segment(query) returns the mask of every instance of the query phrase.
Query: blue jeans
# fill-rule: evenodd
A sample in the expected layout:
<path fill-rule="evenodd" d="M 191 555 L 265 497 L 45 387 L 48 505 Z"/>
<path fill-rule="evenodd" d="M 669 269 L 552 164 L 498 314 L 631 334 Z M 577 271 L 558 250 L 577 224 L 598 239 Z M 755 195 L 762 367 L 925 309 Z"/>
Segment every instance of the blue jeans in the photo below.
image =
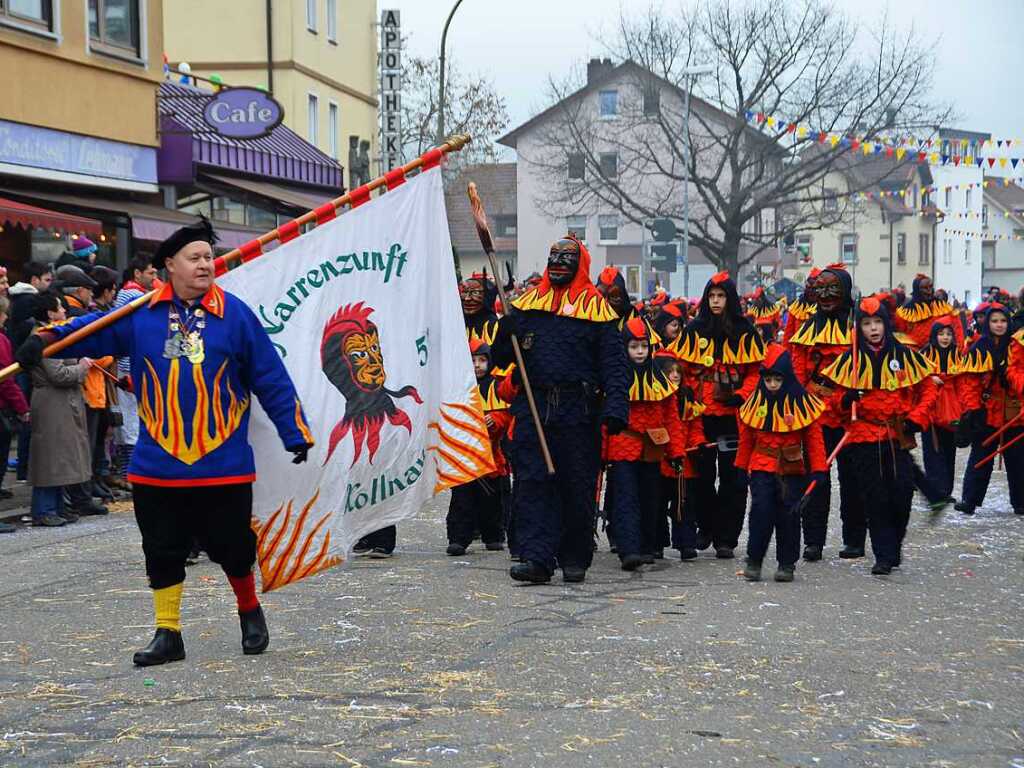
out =
<path fill-rule="evenodd" d="M 47 516 L 59 516 L 60 512 L 64 510 L 63 491 L 63 486 L 54 486 L 42 487 L 36 486 L 32 488 L 31 511 L 33 519 L 37 520 Z"/>

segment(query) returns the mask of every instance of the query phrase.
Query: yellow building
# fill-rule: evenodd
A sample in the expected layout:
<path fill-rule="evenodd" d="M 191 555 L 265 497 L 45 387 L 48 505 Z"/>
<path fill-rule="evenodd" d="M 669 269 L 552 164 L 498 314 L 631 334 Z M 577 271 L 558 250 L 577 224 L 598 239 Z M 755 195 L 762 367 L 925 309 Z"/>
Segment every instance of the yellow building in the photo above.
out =
<path fill-rule="evenodd" d="M 0 203 L 0 261 L 17 278 L 22 264 L 29 259 L 48 260 L 58 257 L 75 234 L 88 233 L 100 246 L 100 258 L 110 263 L 125 263 L 131 244 L 127 221 L 117 206 L 106 206 L 110 213 L 95 213 L 97 198 L 125 199 L 158 193 L 156 93 L 163 76 L 162 0 L 0 0 L 0 69 L 4 74 L 0 100 L 0 197 L 7 201 Z"/>
<path fill-rule="evenodd" d="M 351 171 L 350 141 L 368 142 L 372 168 L 378 154 L 377 49 L 376 2 L 370 0 L 233 0 L 224 3 L 206 0 L 176 0 L 164 3 L 165 50 L 173 68 L 187 61 L 193 74 L 202 76 L 219 75 L 226 85 L 266 86 L 285 109 L 284 124 Z M 347 187 L 355 186 L 346 172 Z"/>

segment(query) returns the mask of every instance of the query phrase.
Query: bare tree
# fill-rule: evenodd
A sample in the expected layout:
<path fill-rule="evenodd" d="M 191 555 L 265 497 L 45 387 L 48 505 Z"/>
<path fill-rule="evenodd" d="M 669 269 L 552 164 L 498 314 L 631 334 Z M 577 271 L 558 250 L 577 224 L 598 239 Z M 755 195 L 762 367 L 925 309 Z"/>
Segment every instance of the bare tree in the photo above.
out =
<path fill-rule="evenodd" d="M 636 224 L 661 216 L 683 220 L 682 181 L 689 177 L 690 240 L 713 264 L 733 272 L 784 237 L 841 221 L 860 192 L 875 188 L 882 179 L 849 173 L 843 197 L 825 185 L 830 172 L 847 170 L 860 153 L 859 143 L 906 135 L 929 138 L 950 110 L 931 101 L 935 54 L 912 29 L 897 32 L 884 19 L 879 28 L 864 30 L 823 0 L 699 0 L 693 8 L 671 15 L 651 7 L 645 15 L 622 14 L 613 34 L 604 42 L 610 54 L 626 64 L 615 69 L 616 77 L 628 77 L 629 87 L 618 89 L 618 113 L 613 120 L 601 119 L 591 99 L 583 98 L 579 76 L 551 84 L 554 117 L 544 122 L 540 139 L 520 151 L 521 160 L 538 165 L 545 183 L 537 203 L 556 216 L 589 210 L 614 211 Z M 688 80 L 685 69 L 696 64 L 711 64 L 715 71 L 697 81 L 687 125 L 681 98 Z M 796 126 L 809 126 L 846 138 L 834 144 Z M 750 115 L 784 116 L 782 123 L 752 120 Z M 691 150 L 687 156 L 683 139 L 685 130 Z M 616 154 L 614 169 L 605 158 Z"/>
<path fill-rule="evenodd" d="M 450 59 L 447 66 L 446 87 L 445 123 L 450 134 L 469 133 L 474 141 L 460 152 L 449 155 L 449 162 L 460 166 L 484 162 L 496 162 L 495 139 L 507 128 L 509 120 L 504 99 L 496 91 L 491 81 L 484 77 L 471 77 L 463 75 Z M 435 145 L 438 110 L 438 94 L 439 62 L 434 58 L 411 57 L 405 60 L 403 68 L 402 119 L 402 142 L 406 157 L 416 157 Z"/>

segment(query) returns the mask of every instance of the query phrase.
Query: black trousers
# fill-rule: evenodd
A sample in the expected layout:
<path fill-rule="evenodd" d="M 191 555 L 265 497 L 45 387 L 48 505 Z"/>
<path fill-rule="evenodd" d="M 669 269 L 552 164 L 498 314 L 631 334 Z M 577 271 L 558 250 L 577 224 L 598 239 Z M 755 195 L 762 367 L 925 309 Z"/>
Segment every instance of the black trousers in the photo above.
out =
<path fill-rule="evenodd" d="M 955 433 L 951 430 L 935 427 L 934 432 L 936 440 L 933 441 L 932 430 L 928 430 L 921 436 L 924 465 L 924 473 L 927 480 L 926 490 L 922 490 L 930 501 L 940 501 L 951 497 L 954 485 L 956 453 Z M 936 451 L 935 442 L 939 443 Z M 927 494 L 932 493 L 934 498 Z"/>
<path fill-rule="evenodd" d="M 502 477 L 483 478 L 453 488 L 446 520 L 448 542 L 466 547 L 472 542 L 474 532 L 478 530 L 482 539 L 485 544 L 500 543 L 505 540 L 505 501 L 508 494 L 508 478 Z"/>
<path fill-rule="evenodd" d="M 830 514 L 832 481 L 830 472 L 824 475 L 824 480 L 818 482 L 803 513 L 802 524 L 804 543 L 809 546 L 813 545 L 824 547 L 827 537 L 828 522 Z M 843 520 L 855 516 L 850 513 L 859 503 L 856 499 L 856 490 L 849 476 L 849 463 L 844 454 L 844 449 L 837 458 L 840 492 L 841 515 Z M 830 456 L 844 435 L 844 429 L 824 426 L 822 430 L 826 454 Z"/>
<path fill-rule="evenodd" d="M 866 510 L 873 554 L 878 562 L 893 565 L 901 563 L 901 549 L 908 525 L 913 494 L 913 462 L 909 451 L 899 448 L 887 441 L 849 444 L 843 450 L 847 453 L 853 469 L 862 509 Z M 863 537 L 858 546 L 864 546 Z"/>
<path fill-rule="evenodd" d="M 697 511 L 701 506 L 699 502 L 699 487 L 698 478 L 683 479 L 683 499 L 681 515 L 679 509 L 680 490 L 678 478 L 661 476 L 661 500 L 659 509 L 662 520 L 662 531 L 661 540 L 664 541 L 667 530 L 671 526 L 670 546 L 678 550 L 687 549 L 696 549 L 697 537 Z"/>
<path fill-rule="evenodd" d="M 249 574 L 256 560 L 256 536 L 251 527 L 252 505 L 252 483 L 217 486 L 169 488 L 135 484 L 133 490 L 135 516 L 141 534 L 147 574 L 152 589 L 160 589 L 183 582 L 185 578 L 185 562 L 192 548 L 193 538 L 197 539 L 212 561 L 218 563 L 228 576 L 241 578 Z"/>
<path fill-rule="evenodd" d="M 660 465 L 656 462 L 628 461 L 613 461 L 609 465 L 608 475 L 615 478 L 614 514 L 617 551 L 620 558 L 628 555 L 651 554 L 659 545 L 659 518 L 665 518 L 660 512 L 661 490 Z"/>
<path fill-rule="evenodd" d="M 710 534 L 715 547 L 735 548 L 742 530 L 746 511 L 747 489 L 746 474 L 734 466 L 736 452 L 722 452 L 714 448 L 700 452 L 698 471 L 703 513 L 698 519 L 698 524 L 703 534 Z M 732 415 L 702 416 L 703 429 L 708 442 L 713 442 L 724 436 L 736 437 L 738 433 L 736 418 Z M 716 476 L 718 480 L 717 491 L 715 487 Z"/>
<path fill-rule="evenodd" d="M 748 527 L 747 557 L 750 561 L 759 563 L 764 559 L 774 532 L 776 547 L 776 558 L 779 566 L 794 567 L 799 555 L 801 529 L 800 520 L 794 509 L 809 482 L 807 476 L 795 476 L 781 477 L 773 473 L 758 471 L 752 471 L 749 480 L 751 499 Z"/>
<path fill-rule="evenodd" d="M 962 502 L 976 508 L 983 504 L 995 463 L 999 460 L 998 456 L 977 470 L 974 465 L 999 447 L 998 440 L 987 446 L 982 446 L 983 441 L 995 432 L 994 428 L 987 426 L 974 437 L 963 482 L 962 493 Z M 1002 453 L 1006 474 L 1010 503 L 1014 509 L 1024 509 L 1024 438 L 1016 442 Z M 1021 434 L 1021 430 L 1012 428 L 1002 434 L 1002 442 L 1007 443 Z"/>

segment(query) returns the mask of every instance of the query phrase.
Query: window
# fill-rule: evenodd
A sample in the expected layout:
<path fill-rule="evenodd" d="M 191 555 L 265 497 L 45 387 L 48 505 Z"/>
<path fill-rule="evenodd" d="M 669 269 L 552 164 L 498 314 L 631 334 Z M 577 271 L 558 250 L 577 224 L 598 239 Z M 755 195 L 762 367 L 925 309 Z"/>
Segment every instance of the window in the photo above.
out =
<path fill-rule="evenodd" d="M 931 204 L 931 196 L 930 191 L 926 188 L 922 188 L 921 201 L 921 208 L 924 209 Z"/>
<path fill-rule="evenodd" d="M 339 118 L 339 109 L 336 103 L 330 101 L 328 115 L 328 153 L 333 159 L 338 159 Z"/>
<path fill-rule="evenodd" d="M 89 0 L 88 7 L 90 46 L 99 50 L 107 49 L 114 52 L 127 53 L 137 58 L 140 54 L 139 8 L 139 0 Z"/>
<path fill-rule="evenodd" d="M 307 138 L 310 144 L 316 146 L 318 142 L 318 97 L 313 94 L 308 94 L 308 125 Z"/>
<path fill-rule="evenodd" d="M 495 236 L 500 237 L 512 238 L 517 236 L 517 217 L 515 213 L 508 215 L 497 215 L 493 217 L 494 221 L 494 232 Z"/>
<path fill-rule="evenodd" d="M 972 302 L 972 295 L 970 289 L 964 291 L 964 300 L 965 304 L 970 305 Z"/>
<path fill-rule="evenodd" d="M 945 199 L 945 207 L 948 211 L 951 207 L 951 189 L 947 186 L 944 191 Z"/>
<path fill-rule="evenodd" d="M 306 17 L 308 30 L 315 33 L 317 30 L 317 0 L 306 0 Z"/>
<path fill-rule="evenodd" d="M 968 212 L 972 207 L 972 189 L 967 189 L 965 193 L 965 206 Z"/>
<path fill-rule="evenodd" d="M 600 153 L 600 167 L 601 173 L 604 178 L 613 179 L 618 177 L 618 157 L 617 153 Z"/>
<path fill-rule="evenodd" d="M 572 180 L 583 180 L 585 171 L 585 159 L 583 153 L 575 153 L 568 156 L 568 178 Z"/>
<path fill-rule="evenodd" d="M 919 266 L 926 266 L 930 264 L 930 236 L 927 234 L 919 234 Z"/>
<path fill-rule="evenodd" d="M 52 0 L 0 0 L 0 21 L 11 22 L 17 24 L 23 24 L 43 29 L 47 31 L 52 31 L 53 12 Z"/>
<path fill-rule="evenodd" d="M 838 201 L 835 189 L 826 188 L 823 192 L 824 196 L 823 209 L 828 212 L 835 212 L 838 208 Z"/>
<path fill-rule="evenodd" d="M 968 266 L 971 262 L 971 247 L 972 241 L 966 238 L 964 246 L 964 264 Z"/>
<path fill-rule="evenodd" d="M 616 117 L 618 113 L 618 92 L 615 90 L 603 90 L 599 92 L 599 113 L 602 118 Z"/>
<path fill-rule="evenodd" d="M 326 0 L 326 14 L 327 38 L 329 42 L 337 43 L 337 0 Z"/>
<path fill-rule="evenodd" d="M 618 233 L 619 219 L 617 215 L 612 214 L 610 215 L 599 215 L 599 240 L 602 242 L 617 242 L 618 238 Z"/>
<path fill-rule="evenodd" d="M 1013 236 L 1016 238 L 1024 238 L 1024 229 L 1015 228 L 1013 231 Z"/>
<path fill-rule="evenodd" d="M 813 264 L 812 247 L 812 236 L 808 234 L 805 234 L 796 236 L 796 248 L 798 256 L 799 265 L 808 265 Z"/>
<path fill-rule="evenodd" d="M 643 110 L 644 116 L 657 116 L 660 111 L 660 92 L 654 83 L 645 86 L 643 93 Z"/>
<path fill-rule="evenodd" d="M 577 215 L 567 217 L 566 223 L 567 227 L 567 233 L 573 235 L 585 243 L 586 235 L 586 216 Z"/>
<path fill-rule="evenodd" d="M 952 241 L 947 237 L 943 242 L 943 264 L 948 265 L 952 265 Z"/>
<path fill-rule="evenodd" d="M 906 265 L 906 234 L 902 233 L 897 235 L 896 249 L 897 265 Z"/>
<path fill-rule="evenodd" d="M 857 263 L 857 236 L 854 234 L 843 234 L 840 241 L 841 249 L 841 262 L 847 264 L 853 264 Z"/>
<path fill-rule="evenodd" d="M 627 293 L 635 296 L 641 294 L 641 265 L 626 265 L 624 269 Z"/>
<path fill-rule="evenodd" d="M 917 186 L 911 186 L 910 191 L 911 202 L 909 207 L 913 209 L 917 208 Z"/>
<path fill-rule="evenodd" d="M 988 221 L 989 211 L 987 203 L 983 203 L 982 208 L 982 225 L 984 228 L 988 228 Z"/>

